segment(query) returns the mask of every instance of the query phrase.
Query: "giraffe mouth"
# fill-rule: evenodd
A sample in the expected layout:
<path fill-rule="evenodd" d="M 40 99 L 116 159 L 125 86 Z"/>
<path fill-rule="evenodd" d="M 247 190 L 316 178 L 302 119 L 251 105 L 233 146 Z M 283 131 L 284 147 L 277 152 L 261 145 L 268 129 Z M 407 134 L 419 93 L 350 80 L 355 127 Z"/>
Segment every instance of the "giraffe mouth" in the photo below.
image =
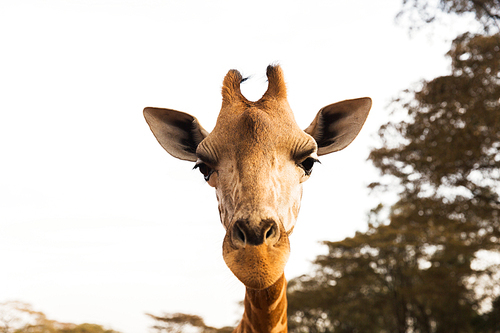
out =
<path fill-rule="evenodd" d="M 247 287 L 253 289 L 264 289 L 274 284 L 282 275 L 289 256 L 290 250 L 288 235 L 282 228 L 274 229 L 271 227 L 265 227 L 262 233 L 269 236 L 266 241 L 253 241 L 252 238 L 245 234 L 246 229 L 238 236 L 239 231 L 227 231 L 223 244 L 223 256 L 227 265 L 236 277 Z"/>

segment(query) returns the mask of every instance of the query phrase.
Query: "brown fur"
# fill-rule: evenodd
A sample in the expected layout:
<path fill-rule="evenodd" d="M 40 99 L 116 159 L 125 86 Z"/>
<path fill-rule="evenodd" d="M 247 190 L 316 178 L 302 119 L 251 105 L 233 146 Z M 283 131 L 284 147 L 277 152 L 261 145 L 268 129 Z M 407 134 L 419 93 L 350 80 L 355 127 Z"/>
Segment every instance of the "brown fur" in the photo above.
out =
<path fill-rule="evenodd" d="M 267 288 L 262 290 L 258 290 L 247 288 L 245 296 L 244 305 L 245 310 L 242 321 L 232 333 L 260 333 L 264 332 L 283 333 L 287 333 L 287 311 L 286 290 L 287 284 L 284 275 L 282 275 L 274 284 Z"/>
<path fill-rule="evenodd" d="M 223 242 L 223 257 L 228 267 L 246 287 L 245 310 L 242 320 L 235 332 L 277 333 L 287 331 L 286 320 L 286 281 L 283 272 L 290 253 L 289 236 L 293 229 L 299 212 L 302 193 L 302 183 L 310 177 L 303 164 L 305 159 L 315 160 L 318 153 L 325 154 L 342 149 L 354 139 L 365 120 L 371 105 L 369 98 L 345 101 L 329 105 L 319 111 L 313 123 L 304 131 L 298 127 L 286 98 L 286 86 L 280 66 L 268 66 L 267 73 L 269 84 L 266 93 L 257 102 L 250 102 L 241 94 L 240 85 L 243 79 L 239 71 L 231 70 L 225 76 L 222 89 L 222 106 L 214 130 L 210 133 L 204 130 L 195 118 L 187 114 L 170 109 L 146 108 L 144 112 L 148 124 L 161 145 L 174 157 L 190 161 L 195 161 L 210 185 L 215 187 L 221 221 L 227 232 Z"/>

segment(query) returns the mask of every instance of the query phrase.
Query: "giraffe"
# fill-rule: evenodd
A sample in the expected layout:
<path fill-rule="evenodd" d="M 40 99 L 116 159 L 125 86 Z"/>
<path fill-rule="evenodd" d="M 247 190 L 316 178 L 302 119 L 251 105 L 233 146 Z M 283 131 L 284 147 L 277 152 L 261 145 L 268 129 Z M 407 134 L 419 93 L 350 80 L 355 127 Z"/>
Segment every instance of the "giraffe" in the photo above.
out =
<path fill-rule="evenodd" d="M 224 78 L 222 89 L 222 106 L 213 132 L 206 131 L 195 117 L 175 110 L 149 107 L 144 109 L 144 116 L 156 139 L 167 152 L 178 159 L 194 162 L 194 168 L 199 170 L 208 184 L 215 188 L 220 218 L 226 232 L 222 246 L 223 258 L 230 270 L 246 287 L 243 317 L 234 332 L 239 333 L 287 332 L 287 317 L 286 282 L 284 270 L 290 251 L 289 237 L 292 232 L 298 216 L 302 194 L 302 183 L 308 179 L 319 156 L 341 150 L 350 144 L 358 134 L 366 119 L 372 103 L 368 97 L 343 101 L 326 106 L 319 111 L 310 125 L 304 130 L 299 129 L 287 100 L 287 93 L 281 66 L 271 65 L 267 67 L 268 87 L 262 98 L 255 102 L 248 101 L 241 92 L 240 85 L 244 79 L 237 70 L 230 70 Z"/>

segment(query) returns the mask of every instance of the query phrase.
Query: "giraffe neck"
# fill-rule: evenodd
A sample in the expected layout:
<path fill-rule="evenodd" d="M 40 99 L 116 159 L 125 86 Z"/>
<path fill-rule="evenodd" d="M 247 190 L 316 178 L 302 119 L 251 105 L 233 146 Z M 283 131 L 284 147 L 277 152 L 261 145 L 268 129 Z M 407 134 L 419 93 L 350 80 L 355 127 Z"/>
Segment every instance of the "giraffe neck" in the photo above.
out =
<path fill-rule="evenodd" d="M 287 303 L 286 292 L 287 282 L 283 273 L 276 283 L 266 289 L 261 290 L 257 290 L 246 288 L 244 304 L 244 312 L 243 317 L 239 325 L 233 333 L 287 333 Z"/>

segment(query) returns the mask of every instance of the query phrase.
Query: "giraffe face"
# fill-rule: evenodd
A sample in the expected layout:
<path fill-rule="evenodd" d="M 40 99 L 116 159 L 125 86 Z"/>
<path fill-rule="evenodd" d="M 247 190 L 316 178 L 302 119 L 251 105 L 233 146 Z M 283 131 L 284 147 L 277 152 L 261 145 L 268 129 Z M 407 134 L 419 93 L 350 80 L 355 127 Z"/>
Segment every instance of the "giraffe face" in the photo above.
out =
<path fill-rule="evenodd" d="M 320 110 L 309 127 L 302 131 L 296 123 L 286 97 L 286 88 L 280 66 L 269 66 L 267 72 L 269 83 L 268 90 L 258 102 L 250 102 L 241 94 L 240 85 L 242 78 L 239 72 L 232 70 L 225 77 L 222 90 L 223 104 L 214 130 L 209 134 L 192 115 L 169 109 L 145 108 L 144 115 L 153 133 L 164 149 L 176 158 L 196 162 L 195 166 L 203 175 L 208 184 L 216 189 L 221 221 L 226 231 L 223 243 L 223 257 L 230 270 L 250 289 L 264 289 L 275 283 L 283 273 L 290 252 L 289 237 L 297 220 L 302 193 L 302 183 L 308 179 L 318 155 L 324 155 L 345 148 L 356 137 L 366 118 L 371 106 L 371 99 L 365 98 L 345 101 L 329 105 Z"/>
<path fill-rule="evenodd" d="M 273 101 L 257 106 L 252 105 L 240 113 L 226 110 L 228 116 L 219 121 L 215 128 L 198 146 L 196 151 L 197 159 L 196 165 L 204 175 L 209 185 L 215 187 L 221 221 L 227 232 L 223 244 L 223 257 L 229 268 L 246 286 L 255 289 L 262 289 L 271 285 L 282 275 L 289 253 L 288 235 L 292 232 L 298 216 L 302 194 L 302 183 L 309 178 L 313 165 L 317 160 L 317 142 L 297 126 L 287 105 Z"/>

